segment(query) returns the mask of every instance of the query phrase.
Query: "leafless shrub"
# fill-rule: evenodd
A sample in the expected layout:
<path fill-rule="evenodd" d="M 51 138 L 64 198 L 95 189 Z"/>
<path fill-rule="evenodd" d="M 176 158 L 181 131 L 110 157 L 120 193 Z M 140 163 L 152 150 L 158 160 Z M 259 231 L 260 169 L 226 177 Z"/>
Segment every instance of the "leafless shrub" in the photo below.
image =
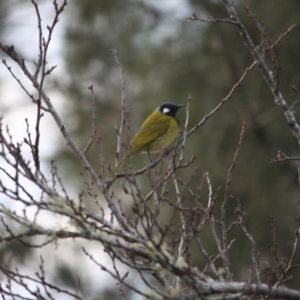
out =
<path fill-rule="evenodd" d="M 96 108 L 94 90 L 90 85 L 93 112 L 90 138 L 83 151 L 76 145 L 51 101 L 44 87 L 45 82 L 55 68 L 47 66 L 47 53 L 55 27 L 67 4 L 66 0 L 60 5 L 53 1 L 56 14 L 46 34 L 42 31 L 41 16 L 37 2 L 32 1 L 37 17 L 39 36 L 39 54 L 34 71 L 30 71 L 20 51 L 13 46 L 1 43 L 0 48 L 9 56 L 10 60 L 3 59 L 2 63 L 16 80 L 29 98 L 36 106 L 35 133 L 30 133 L 29 126 L 23 144 L 16 143 L 8 128 L 0 125 L 0 153 L 4 163 L 0 168 L 1 172 L 0 188 L 1 194 L 21 208 L 14 211 L 0 202 L 0 215 L 2 227 L 1 242 L 5 245 L 15 242 L 28 248 L 40 249 L 64 239 L 81 239 L 99 243 L 112 262 L 112 267 L 108 267 L 98 260 L 86 247 L 82 247 L 83 254 L 101 270 L 111 275 L 119 284 L 120 297 L 126 299 L 126 288 L 148 299 L 249 299 L 255 296 L 262 298 L 300 299 L 300 291 L 286 288 L 291 270 L 299 267 L 294 261 L 298 248 L 299 228 L 295 229 L 295 242 L 290 256 L 286 261 L 280 258 L 277 251 L 276 224 L 272 219 L 273 237 L 272 253 L 277 263 L 277 269 L 260 258 L 254 238 L 245 225 L 246 214 L 238 200 L 236 210 L 236 219 L 228 224 L 227 217 L 228 204 L 232 197 L 231 193 L 232 175 L 241 152 L 246 131 L 246 124 L 242 124 L 236 150 L 227 174 L 224 199 L 220 194 L 220 190 L 213 190 L 208 172 L 204 174 L 197 190 L 192 190 L 189 183 L 195 178 L 192 170 L 189 180 L 183 180 L 177 175 L 179 168 L 191 169 L 195 157 L 185 156 L 185 144 L 189 137 L 210 118 L 219 113 L 251 70 L 258 67 L 274 95 L 276 104 L 280 107 L 296 139 L 300 142 L 300 129 L 291 107 L 286 102 L 280 90 L 279 72 L 280 68 L 273 50 L 294 27 L 288 28 L 273 44 L 269 39 L 262 20 L 248 9 L 249 14 L 261 32 L 263 47 L 259 49 L 254 45 L 246 29 L 239 19 L 232 3 L 226 0 L 222 0 L 230 15 L 230 19 L 199 19 L 195 13 L 188 18 L 194 21 L 228 23 L 237 28 L 253 57 L 253 63 L 245 70 L 240 79 L 214 109 L 208 113 L 191 129 L 189 125 L 189 108 L 193 105 L 191 96 L 187 98 L 186 119 L 182 134 L 168 156 L 164 154 L 156 161 L 140 170 L 118 174 L 110 180 L 106 180 L 107 166 L 103 152 L 101 152 L 102 170 L 99 176 L 85 156 L 96 137 L 95 121 Z M 66 141 L 86 171 L 83 177 L 87 192 L 93 199 L 98 208 L 97 214 L 85 208 L 81 194 L 77 199 L 70 198 L 53 162 L 50 168 L 51 177 L 43 173 L 40 167 L 40 121 L 45 113 L 52 116 Z M 71 290 L 50 281 L 44 266 L 45 257 L 41 255 L 38 270 L 32 275 L 11 267 L 10 258 L 5 256 L 5 263 L 0 266 L 1 278 L 0 293 L 3 299 L 56 299 L 58 294 L 77 299 L 87 299 L 79 290 Z M 230 250 L 235 241 L 227 235 L 235 227 L 239 227 L 250 242 L 252 263 L 249 267 L 249 282 L 234 282 L 231 266 Z M 118 142 L 115 159 L 119 159 L 123 128 L 127 118 L 124 71 L 115 49 L 111 51 L 121 71 L 122 89 L 121 109 L 122 113 L 120 127 L 116 129 Z M 67 228 L 46 228 L 39 224 L 39 218 L 44 212 L 64 217 L 72 224 Z M 121 177 L 123 181 L 122 190 L 132 200 L 132 211 L 128 212 L 122 206 L 113 186 Z M 36 89 L 37 96 L 32 95 L 17 77 L 9 61 L 15 61 Z M 207 260 L 202 270 L 192 265 L 190 247 L 193 242 L 196 246 L 196 250 Z M 208 227 L 217 249 L 217 253 L 209 253 L 200 235 Z M 271 276 L 276 276 L 276 281 L 269 284 L 263 282 L 261 274 L 262 264 L 269 266 Z M 169 218 L 163 226 L 157 221 L 164 203 L 172 209 Z M 128 279 L 130 273 L 138 274 L 146 287 L 141 289 Z M 139 174 L 148 178 L 151 188 L 145 193 L 138 181 Z M 265 55 L 270 55 L 277 74 L 273 78 L 264 59 Z M 31 148 L 31 159 L 27 161 L 22 151 L 24 144 Z M 39 198 L 28 189 L 29 184 L 34 185 L 39 192 Z M 174 230 L 175 221 L 180 218 L 180 234 Z M 275 162 L 290 159 L 281 152 Z M 109 212 L 98 200 L 99 195 L 105 199 Z M 206 189 L 207 198 L 200 201 L 200 192 Z M 170 186 L 174 189 L 176 198 L 170 197 Z M 192 200 L 188 206 L 184 201 L 187 197 Z M 121 270 L 120 265 L 126 266 L 126 271 Z M 221 203 L 220 210 L 215 203 Z M 7 184 L 7 179 L 15 184 Z M 94 186 L 99 191 L 95 195 Z M 299 224 L 299 211 L 296 218 Z"/>

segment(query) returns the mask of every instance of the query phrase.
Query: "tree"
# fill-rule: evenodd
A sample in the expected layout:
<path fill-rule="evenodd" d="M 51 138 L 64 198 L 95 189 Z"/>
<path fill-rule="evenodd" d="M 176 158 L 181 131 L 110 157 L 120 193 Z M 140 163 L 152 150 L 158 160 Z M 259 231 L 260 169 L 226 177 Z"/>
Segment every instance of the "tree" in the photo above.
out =
<path fill-rule="evenodd" d="M 234 172 L 245 146 L 246 122 L 239 126 L 240 135 L 234 145 L 235 149 L 226 175 L 224 191 L 212 187 L 210 174 L 206 171 L 199 182 L 198 168 L 194 168 L 195 156 L 186 152 L 186 145 L 200 127 L 207 126 L 207 121 L 225 113 L 225 109 L 240 86 L 255 69 L 266 82 L 296 141 L 300 142 L 300 128 L 294 113 L 295 104 L 290 105 L 283 96 L 280 78 L 280 67 L 275 50 L 294 28 L 293 23 L 272 42 L 269 38 L 263 20 L 247 8 L 247 12 L 261 35 L 260 47 L 255 45 L 244 24 L 240 19 L 233 4 L 226 0 L 222 3 L 230 17 L 219 16 L 202 20 L 195 12 L 187 18 L 192 21 L 218 23 L 222 26 L 236 27 L 252 57 L 252 61 L 233 85 L 229 93 L 202 118 L 198 118 L 195 125 L 190 126 L 193 105 L 192 96 L 188 96 L 185 120 L 182 133 L 168 155 L 164 152 L 157 160 L 137 171 L 129 164 L 123 173 L 107 179 L 111 168 L 104 152 L 105 141 L 97 138 L 96 125 L 97 101 L 93 86 L 89 87 L 91 100 L 92 116 L 90 123 L 92 131 L 85 147 L 80 148 L 73 138 L 49 96 L 45 84 L 56 68 L 48 63 L 47 57 L 54 30 L 67 5 L 66 0 L 59 4 L 54 0 L 55 17 L 44 33 L 42 23 L 42 14 L 37 3 L 31 0 L 37 16 L 39 37 L 39 54 L 32 71 L 19 49 L 1 42 L 0 48 L 11 60 L 3 59 L 3 65 L 17 81 L 27 97 L 35 104 L 36 112 L 34 131 L 29 130 L 33 120 L 27 120 L 27 134 L 22 145 L 16 142 L 7 127 L 1 126 L 0 138 L 2 159 L 0 187 L 3 198 L 19 205 L 13 210 L 9 204 L 2 203 L 0 207 L 2 229 L 2 261 L 0 267 L 4 283 L 0 287 L 2 298 L 38 299 L 64 297 L 72 299 L 86 299 L 92 295 L 80 274 L 72 274 L 73 282 L 57 282 L 49 276 L 48 265 L 49 258 L 44 251 L 46 246 L 55 244 L 61 247 L 62 241 L 92 241 L 110 257 L 110 264 L 101 260 L 88 244 L 83 244 L 80 249 L 90 263 L 97 267 L 97 271 L 108 273 L 119 284 L 118 297 L 125 299 L 137 294 L 146 299 L 249 299 L 253 297 L 300 299 L 300 291 L 293 287 L 293 280 L 299 278 L 297 257 L 300 217 L 298 209 L 294 206 L 295 228 L 289 228 L 289 233 L 294 233 L 294 243 L 288 250 L 289 255 L 285 258 L 280 253 L 281 242 L 277 238 L 276 220 L 271 218 L 272 256 L 262 256 L 258 248 L 254 233 L 250 232 L 246 223 L 248 217 L 239 198 L 234 198 Z M 59 172 L 54 160 L 45 171 L 41 166 L 40 150 L 41 120 L 46 113 L 53 118 L 68 146 L 85 171 L 80 174 L 85 191 L 79 194 L 77 198 L 72 196 Z M 20 270 L 17 263 L 11 263 L 8 249 L 17 245 L 37 249 L 40 254 L 39 265 L 33 274 Z M 118 160 L 124 136 L 129 136 L 130 129 L 125 90 L 125 70 L 116 50 L 111 51 L 121 74 L 122 89 L 120 126 L 115 129 L 118 140 L 116 154 Z M 46 214 L 65 217 L 68 221 L 67 227 L 45 226 L 40 221 Z M 36 90 L 34 95 L 15 74 L 10 61 L 15 62 Z M 236 244 L 247 239 L 249 250 L 245 253 L 240 253 L 236 263 L 233 253 Z M 298 157 L 289 157 L 281 151 L 272 162 L 294 162 L 299 172 Z M 100 155 L 100 167 L 91 163 L 87 157 L 91 147 L 95 147 Z M 200 254 L 206 262 L 199 266 L 193 261 Z M 28 160 L 24 155 L 24 147 L 29 147 L 32 157 Z M 161 213 L 165 207 L 171 213 L 160 220 Z M 131 199 L 131 208 L 124 207 L 124 198 Z M 300 100 L 297 87 L 292 87 L 296 100 Z M 89 209 L 87 199 L 92 200 L 96 211 Z M 39 192 L 31 191 L 32 184 Z M 142 284 L 135 284 L 137 277 Z M 120 190 L 115 189 L 120 181 Z M 246 273 L 250 278 L 244 279 Z"/>

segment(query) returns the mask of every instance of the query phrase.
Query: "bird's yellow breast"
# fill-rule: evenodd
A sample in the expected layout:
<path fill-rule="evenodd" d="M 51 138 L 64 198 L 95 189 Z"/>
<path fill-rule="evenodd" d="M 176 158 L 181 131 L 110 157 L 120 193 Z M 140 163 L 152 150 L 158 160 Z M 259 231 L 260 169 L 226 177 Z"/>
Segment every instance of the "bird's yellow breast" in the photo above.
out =
<path fill-rule="evenodd" d="M 179 123 L 177 119 L 171 116 L 165 115 L 159 112 L 160 111 L 155 111 L 146 119 L 141 128 L 136 134 L 133 139 L 131 143 L 130 150 L 131 153 L 146 152 L 159 152 L 173 142 L 174 139 L 178 136 L 179 132 Z"/>

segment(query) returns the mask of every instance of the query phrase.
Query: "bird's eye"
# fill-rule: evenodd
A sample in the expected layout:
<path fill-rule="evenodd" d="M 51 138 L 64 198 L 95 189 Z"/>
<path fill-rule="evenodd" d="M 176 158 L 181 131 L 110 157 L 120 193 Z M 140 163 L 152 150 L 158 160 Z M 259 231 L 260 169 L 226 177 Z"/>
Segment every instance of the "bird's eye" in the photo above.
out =
<path fill-rule="evenodd" d="M 162 109 L 164 110 L 162 111 L 164 115 L 165 114 L 166 114 L 170 112 L 170 109 L 166 107 Z"/>

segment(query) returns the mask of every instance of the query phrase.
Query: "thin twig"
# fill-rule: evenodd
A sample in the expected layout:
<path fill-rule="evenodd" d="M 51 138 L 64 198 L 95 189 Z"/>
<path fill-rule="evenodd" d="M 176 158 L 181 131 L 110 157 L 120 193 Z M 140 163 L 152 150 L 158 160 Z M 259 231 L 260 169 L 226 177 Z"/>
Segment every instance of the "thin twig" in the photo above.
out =
<path fill-rule="evenodd" d="M 228 249 L 227 233 L 226 224 L 226 210 L 228 203 L 230 195 L 230 191 L 231 179 L 232 173 L 237 163 L 238 158 L 240 153 L 243 139 L 245 134 L 246 125 L 247 124 L 243 123 L 242 128 L 239 139 L 237 148 L 232 162 L 229 168 L 226 181 L 226 187 L 224 199 L 222 204 L 221 213 L 221 221 L 223 240 L 223 247 L 225 255 L 224 254 L 225 259 L 224 263 L 227 274 L 228 277 L 231 282 L 232 279 L 232 275 L 230 271 L 230 263 Z"/>
<path fill-rule="evenodd" d="M 93 143 L 96 132 L 95 125 L 95 116 L 97 112 L 95 104 L 95 98 L 93 86 L 92 84 L 89 88 L 90 92 L 91 90 L 92 102 L 92 130 L 91 135 L 89 141 L 88 141 L 86 146 L 83 151 L 83 153 L 86 153 L 88 151 L 92 144 Z"/>
<path fill-rule="evenodd" d="M 257 281 L 260 285 L 262 283 L 261 280 L 259 267 L 259 263 L 257 259 L 256 247 L 256 243 L 252 235 L 250 234 L 245 225 L 244 215 L 242 211 L 241 210 L 241 205 L 239 201 L 238 202 L 238 207 L 235 212 L 238 214 L 239 219 L 242 230 L 247 237 L 250 241 L 251 245 L 251 253 L 252 263 L 254 268 Z"/>
<path fill-rule="evenodd" d="M 186 108 L 186 118 L 183 132 L 183 136 L 182 140 L 180 156 L 178 164 L 180 165 L 183 161 L 184 154 L 184 150 L 187 138 L 187 134 L 189 121 L 189 112 L 190 104 L 192 100 L 192 98 L 190 94 L 188 97 L 188 102 Z"/>
<path fill-rule="evenodd" d="M 126 80 L 125 82 L 124 70 L 123 68 L 120 60 L 115 49 L 110 49 L 111 53 L 112 53 L 119 68 L 121 73 L 122 89 L 121 106 L 122 110 L 121 116 L 121 120 L 120 125 L 118 131 L 116 128 L 117 136 L 117 142 L 116 159 L 116 166 L 118 162 L 118 158 L 121 150 L 121 141 L 123 129 L 123 125 L 124 126 L 127 119 L 127 115 L 125 103 L 126 99 L 125 88 Z"/>

